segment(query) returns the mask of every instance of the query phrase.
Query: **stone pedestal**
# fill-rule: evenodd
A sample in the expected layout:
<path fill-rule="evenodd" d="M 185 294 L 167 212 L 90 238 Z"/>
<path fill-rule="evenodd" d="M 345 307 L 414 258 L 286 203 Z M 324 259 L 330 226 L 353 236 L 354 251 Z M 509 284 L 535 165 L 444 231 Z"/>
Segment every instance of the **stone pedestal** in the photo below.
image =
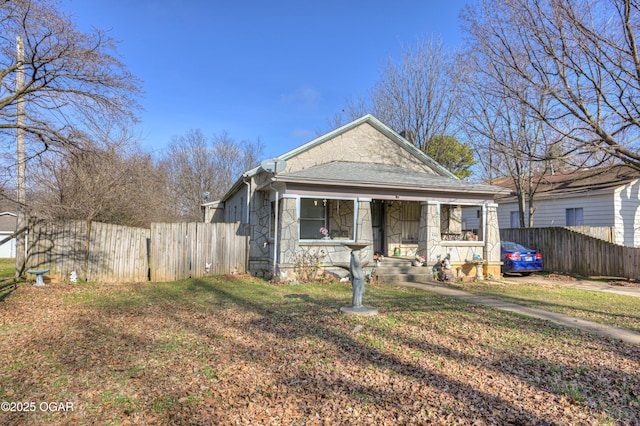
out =
<path fill-rule="evenodd" d="M 484 260 L 480 260 L 475 259 L 471 260 L 465 260 L 465 262 L 474 265 L 476 270 L 476 274 L 475 276 L 476 280 L 484 280 L 483 269 L 483 265 L 487 262 Z"/>
<path fill-rule="evenodd" d="M 340 311 L 345 314 L 349 315 L 370 316 L 374 316 L 378 314 L 378 310 L 375 308 L 366 306 L 356 307 L 350 306 L 340 307 Z"/>

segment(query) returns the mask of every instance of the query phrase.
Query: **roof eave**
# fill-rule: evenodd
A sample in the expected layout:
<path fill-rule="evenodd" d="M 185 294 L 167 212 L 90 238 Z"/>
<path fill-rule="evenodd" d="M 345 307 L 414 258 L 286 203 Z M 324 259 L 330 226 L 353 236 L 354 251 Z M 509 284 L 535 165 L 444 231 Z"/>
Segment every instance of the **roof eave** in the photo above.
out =
<path fill-rule="evenodd" d="M 276 178 L 276 182 L 287 183 L 292 183 L 312 185 L 322 186 L 349 187 L 374 188 L 388 190 L 413 190 L 423 192 L 454 193 L 467 193 L 480 194 L 499 195 L 505 193 L 509 193 L 509 191 L 501 191 L 500 189 L 488 188 L 451 188 L 440 186 L 423 186 L 365 182 L 353 181 L 348 181 L 325 179 L 309 179 L 297 178 L 293 179 L 282 176 Z"/>

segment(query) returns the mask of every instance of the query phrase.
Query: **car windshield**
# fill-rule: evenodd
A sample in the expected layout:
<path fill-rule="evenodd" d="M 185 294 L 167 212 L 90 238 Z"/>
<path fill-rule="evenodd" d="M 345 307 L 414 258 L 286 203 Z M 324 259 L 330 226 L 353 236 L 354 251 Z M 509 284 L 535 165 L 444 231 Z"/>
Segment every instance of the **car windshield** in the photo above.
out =
<path fill-rule="evenodd" d="M 509 251 L 531 251 L 531 249 L 529 249 L 519 244 L 512 242 L 507 241 L 503 241 L 502 244 L 504 250 Z"/>

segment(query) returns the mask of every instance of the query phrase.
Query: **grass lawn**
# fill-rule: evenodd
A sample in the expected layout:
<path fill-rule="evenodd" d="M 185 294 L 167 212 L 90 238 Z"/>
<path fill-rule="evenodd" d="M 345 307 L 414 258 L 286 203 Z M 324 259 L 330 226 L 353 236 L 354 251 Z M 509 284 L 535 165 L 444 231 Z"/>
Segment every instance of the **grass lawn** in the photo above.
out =
<path fill-rule="evenodd" d="M 15 271 L 15 259 L 11 258 L 0 258 L 0 302 L 6 295 L 6 291 L 13 288 Z"/>
<path fill-rule="evenodd" d="M 13 278 L 15 273 L 15 259 L 11 258 L 0 258 L 0 280 L 8 278 Z"/>
<path fill-rule="evenodd" d="M 351 301 L 351 287 L 347 284 L 309 284 L 294 286 L 274 286 L 259 280 L 216 277 L 205 280 L 187 280 L 173 283 L 103 284 L 52 284 L 41 288 L 22 285 L 0 303 L 0 400 L 14 403 L 0 414 L 1 424 L 301 424 L 434 424 L 637 424 L 640 420 L 640 347 L 414 289 L 378 284 L 368 285 L 364 303 L 379 308 L 379 316 L 366 318 L 342 315 L 337 310 Z"/>
<path fill-rule="evenodd" d="M 536 283 L 500 283 L 490 282 L 452 283 L 451 286 L 476 294 L 480 294 L 522 305 L 565 314 L 599 323 L 621 327 L 640 332 L 640 299 L 611 293 L 585 290 L 571 288 L 549 279 L 541 274 Z"/>

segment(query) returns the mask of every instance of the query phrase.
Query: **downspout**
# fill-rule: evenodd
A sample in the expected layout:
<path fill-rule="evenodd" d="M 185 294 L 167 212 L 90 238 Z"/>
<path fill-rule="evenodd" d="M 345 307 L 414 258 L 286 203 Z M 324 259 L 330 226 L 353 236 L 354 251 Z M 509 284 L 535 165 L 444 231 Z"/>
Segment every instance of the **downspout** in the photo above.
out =
<path fill-rule="evenodd" d="M 246 219 L 245 232 L 247 232 L 247 236 L 245 246 L 246 244 L 245 272 L 249 274 L 249 269 L 250 263 L 249 265 L 251 236 L 250 215 L 250 206 L 251 186 L 251 182 L 246 180 L 242 180 L 247 186 L 246 211 Z M 244 174 L 243 177 L 245 179 L 248 177 Z"/>
<path fill-rule="evenodd" d="M 272 280 L 276 280 L 276 269 L 278 253 L 278 234 L 279 212 L 279 193 L 277 189 L 273 185 L 273 179 L 269 186 L 271 190 L 275 191 L 275 210 L 274 215 L 275 213 L 274 228 L 274 251 L 273 255 L 272 276 Z"/>
<path fill-rule="evenodd" d="M 483 202 L 482 207 L 482 228 L 483 250 L 483 259 L 488 262 L 488 254 L 487 227 L 487 204 Z"/>

